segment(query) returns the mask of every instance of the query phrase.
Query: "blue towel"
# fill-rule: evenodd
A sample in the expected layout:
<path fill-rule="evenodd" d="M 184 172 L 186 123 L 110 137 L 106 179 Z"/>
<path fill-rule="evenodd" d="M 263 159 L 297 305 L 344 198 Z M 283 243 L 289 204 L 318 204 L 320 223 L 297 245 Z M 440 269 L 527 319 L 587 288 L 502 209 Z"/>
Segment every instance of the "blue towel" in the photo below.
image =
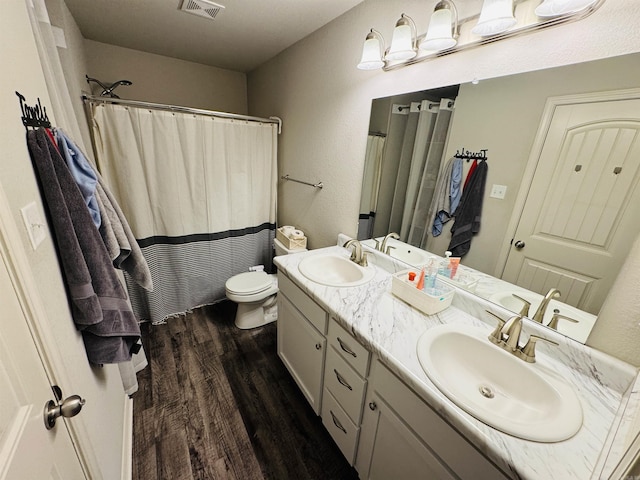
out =
<path fill-rule="evenodd" d="M 60 129 L 56 129 L 55 132 L 58 145 L 61 153 L 75 181 L 78 186 L 91 215 L 92 221 L 98 229 L 101 224 L 101 216 L 96 197 L 96 186 L 98 181 L 94 170 L 84 154 L 66 134 Z"/>

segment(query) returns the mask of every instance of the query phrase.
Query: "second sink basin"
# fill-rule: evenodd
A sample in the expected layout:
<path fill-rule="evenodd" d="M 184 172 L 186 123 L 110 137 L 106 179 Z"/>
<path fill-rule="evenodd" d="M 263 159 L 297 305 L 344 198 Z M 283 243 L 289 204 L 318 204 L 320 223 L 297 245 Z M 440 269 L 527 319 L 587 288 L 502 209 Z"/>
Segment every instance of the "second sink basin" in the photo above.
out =
<path fill-rule="evenodd" d="M 306 278 L 317 283 L 329 286 L 340 287 L 359 286 L 371 280 L 375 274 L 375 269 L 372 267 L 362 267 L 351 261 L 347 258 L 332 254 L 309 256 L 302 260 L 298 266 L 299 270 Z"/>
<path fill-rule="evenodd" d="M 582 407 L 572 388 L 554 374 L 537 364 L 528 364 L 488 341 L 488 332 L 475 328 L 452 325 L 442 325 L 426 331 L 418 341 L 417 351 L 420 362 L 425 372 L 440 391 L 459 407 L 482 422 L 503 432 L 527 440 L 542 442 L 558 442 L 570 438 L 582 427 Z"/>

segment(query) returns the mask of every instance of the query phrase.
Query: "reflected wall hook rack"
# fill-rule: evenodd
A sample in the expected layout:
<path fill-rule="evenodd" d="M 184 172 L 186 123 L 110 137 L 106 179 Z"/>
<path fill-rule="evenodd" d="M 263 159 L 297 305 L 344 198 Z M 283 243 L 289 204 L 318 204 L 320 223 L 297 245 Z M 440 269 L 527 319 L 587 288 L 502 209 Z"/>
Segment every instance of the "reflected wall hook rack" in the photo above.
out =
<path fill-rule="evenodd" d="M 467 150 L 463 147 L 461 150 L 457 150 L 454 156 L 456 158 L 464 159 L 468 161 L 470 160 L 474 160 L 487 161 L 487 155 L 488 149 L 481 149 L 477 152 L 474 152 Z"/>
<path fill-rule="evenodd" d="M 282 176 L 281 175 L 281 179 L 295 182 L 311 186 L 315 188 L 323 189 L 323 184 L 322 182 L 314 183 L 316 184 L 303 181 L 292 178 L 287 174 Z"/>

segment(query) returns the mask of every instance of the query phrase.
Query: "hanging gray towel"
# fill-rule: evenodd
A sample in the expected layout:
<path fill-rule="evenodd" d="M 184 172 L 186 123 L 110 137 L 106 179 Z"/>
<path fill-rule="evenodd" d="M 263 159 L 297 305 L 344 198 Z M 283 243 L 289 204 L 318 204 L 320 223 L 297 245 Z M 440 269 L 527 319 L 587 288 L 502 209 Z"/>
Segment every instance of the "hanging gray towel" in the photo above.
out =
<path fill-rule="evenodd" d="M 455 219 L 454 224 L 451 229 L 452 235 L 448 250 L 451 251 L 453 256 L 460 257 L 464 256 L 470 250 L 471 240 L 474 234 L 479 232 L 486 179 L 488 170 L 488 166 L 486 161 L 481 161 L 478 165 L 462 194 L 459 205 L 453 215 Z"/>
<path fill-rule="evenodd" d="M 140 329 L 127 300 L 127 295 L 113 267 L 105 246 L 88 210 L 83 197 L 69 170 L 57 149 L 48 138 L 45 128 L 27 132 L 28 148 L 39 179 L 40 187 L 47 207 L 70 300 L 72 315 L 77 328 L 81 331 L 89 361 L 94 364 L 115 363 L 131 360 L 131 355 L 139 349 Z"/>
<path fill-rule="evenodd" d="M 149 267 L 133 234 L 126 218 L 120 207 L 100 175 L 96 173 L 98 180 L 96 195 L 103 219 L 104 219 L 99 231 L 107 247 L 114 266 L 127 272 L 136 283 L 148 291 L 153 291 L 153 282 Z"/>

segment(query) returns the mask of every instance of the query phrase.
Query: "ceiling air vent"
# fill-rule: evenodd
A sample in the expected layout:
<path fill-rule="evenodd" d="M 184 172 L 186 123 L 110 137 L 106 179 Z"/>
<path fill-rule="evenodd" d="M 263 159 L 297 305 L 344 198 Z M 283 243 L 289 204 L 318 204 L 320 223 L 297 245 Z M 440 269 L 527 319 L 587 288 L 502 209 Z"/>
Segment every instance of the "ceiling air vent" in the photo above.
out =
<path fill-rule="evenodd" d="M 209 19 L 215 19 L 219 12 L 225 8 L 224 6 L 207 0 L 183 0 L 180 10 Z"/>

